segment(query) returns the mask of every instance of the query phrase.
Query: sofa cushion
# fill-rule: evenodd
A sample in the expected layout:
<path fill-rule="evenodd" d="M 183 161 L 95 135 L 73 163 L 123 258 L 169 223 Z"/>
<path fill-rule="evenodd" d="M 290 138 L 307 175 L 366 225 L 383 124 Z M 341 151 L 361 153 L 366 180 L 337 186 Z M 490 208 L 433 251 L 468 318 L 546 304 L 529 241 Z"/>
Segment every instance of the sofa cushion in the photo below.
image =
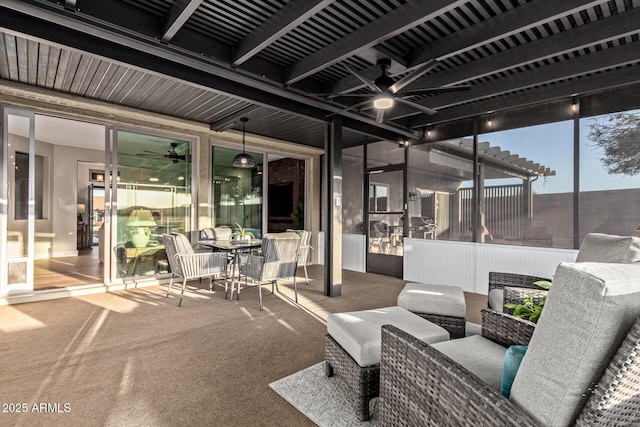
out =
<path fill-rule="evenodd" d="M 490 340 L 479 335 L 474 335 L 468 337 L 432 344 L 433 347 L 467 369 L 496 391 L 500 393 L 503 362 L 505 356 L 506 348 Z"/>
<path fill-rule="evenodd" d="M 622 236 L 594 233 L 590 233 L 585 237 L 577 255 L 576 262 L 594 262 L 617 263 L 632 263 L 640 261 L 640 238 L 631 236 Z"/>
<path fill-rule="evenodd" d="M 563 263 L 558 266 L 547 300 L 524 358 L 514 381 L 510 398 L 543 425 L 572 425 L 590 395 L 589 389 L 599 380 L 636 318 L 640 316 L 640 263 L 625 264 L 605 263 Z"/>
<path fill-rule="evenodd" d="M 332 314 L 327 317 L 327 332 L 362 368 L 380 363 L 381 343 L 381 326 L 388 324 L 395 326 L 413 335 L 419 339 L 429 344 L 449 339 L 449 334 L 445 329 L 422 318 L 402 308 L 396 306 L 377 309 Z"/>

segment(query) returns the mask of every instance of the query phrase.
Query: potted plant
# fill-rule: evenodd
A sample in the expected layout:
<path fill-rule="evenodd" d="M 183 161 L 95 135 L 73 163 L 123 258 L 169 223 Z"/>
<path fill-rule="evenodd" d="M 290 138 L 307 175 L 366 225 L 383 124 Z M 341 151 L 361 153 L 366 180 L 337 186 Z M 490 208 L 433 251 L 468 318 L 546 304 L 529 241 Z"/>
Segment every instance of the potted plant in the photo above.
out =
<path fill-rule="evenodd" d="M 513 316 L 537 323 L 546 301 L 547 295 L 544 295 L 537 305 L 535 302 L 534 296 L 530 294 L 524 297 L 522 303 L 518 304 L 510 303 L 505 304 L 506 308 L 513 310 Z M 548 290 L 551 285 L 550 281 L 543 280 L 534 282 L 535 285 L 541 288 Z"/>
<path fill-rule="evenodd" d="M 255 238 L 255 237 L 251 232 L 247 231 L 238 223 L 236 223 L 237 228 L 238 230 L 233 232 L 230 237 L 232 241 L 249 241 Z"/>

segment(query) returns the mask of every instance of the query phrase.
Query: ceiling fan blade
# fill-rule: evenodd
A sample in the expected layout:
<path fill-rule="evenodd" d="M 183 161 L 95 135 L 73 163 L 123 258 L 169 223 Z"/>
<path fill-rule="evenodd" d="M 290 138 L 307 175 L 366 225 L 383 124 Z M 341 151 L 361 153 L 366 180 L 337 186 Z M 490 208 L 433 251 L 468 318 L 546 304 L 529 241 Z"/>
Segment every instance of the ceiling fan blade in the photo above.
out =
<path fill-rule="evenodd" d="M 141 151 L 146 153 L 158 155 L 162 155 L 162 153 L 160 153 L 148 150 L 142 149 Z"/>
<path fill-rule="evenodd" d="M 338 97 L 355 97 L 362 98 L 366 97 L 370 98 L 373 96 L 370 94 L 333 94 L 327 97 L 328 100 L 334 99 Z"/>
<path fill-rule="evenodd" d="M 395 94 L 403 88 L 419 78 L 424 74 L 434 68 L 438 65 L 438 61 L 434 59 L 431 59 L 421 66 L 417 68 L 413 71 L 389 87 L 389 91 Z"/>
<path fill-rule="evenodd" d="M 348 66 L 343 66 L 352 74 L 373 91 L 378 93 L 382 92 L 382 89 L 381 89 L 372 81 L 360 73 L 352 69 Z"/>
<path fill-rule="evenodd" d="M 380 110 L 380 109 L 376 111 L 376 123 L 382 123 L 384 119 L 384 110 Z"/>
<path fill-rule="evenodd" d="M 346 108 L 336 112 L 328 114 L 329 115 L 325 116 L 327 118 L 335 116 L 345 112 L 353 110 L 367 104 L 371 102 L 370 100 L 366 100 L 352 105 Z"/>
<path fill-rule="evenodd" d="M 433 94 L 453 92 L 466 91 L 470 89 L 470 86 L 466 85 L 460 85 L 458 86 L 439 87 L 418 89 L 407 91 L 400 91 L 395 95 L 402 96 L 412 96 L 428 94 Z"/>
<path fill-rule="evenodd" d="M 428 107 L 422 105 L 414 102 L 410 101 L 397 97 L 396 96 L 395 100 L 406 105 L 411 107 L 423 113 L 431 116 L 437 113 L 437 111 Z"/>

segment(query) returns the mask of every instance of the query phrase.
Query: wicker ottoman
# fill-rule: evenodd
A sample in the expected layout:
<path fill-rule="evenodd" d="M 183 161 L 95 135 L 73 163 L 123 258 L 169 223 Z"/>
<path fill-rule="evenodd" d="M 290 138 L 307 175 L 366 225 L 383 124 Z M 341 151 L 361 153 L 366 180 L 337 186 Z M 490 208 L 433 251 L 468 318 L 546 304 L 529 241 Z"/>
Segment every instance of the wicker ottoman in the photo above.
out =
<path fill-rule="evenodd" d="M 354 390 L 358 397 L 357 415 L 360 421 L 365 421 L 369 419 L 369 401 L 379 395 L 380 360 L 381 342 L 381 326 L 387 324 L 391 324 L 411 334 L 428 343 L 433 343 L 448 340 L 450 335 L 445 329 L 426 320 L 400 307 L 389 307 L 378 309 L 332 314 L 327 318 L 327 334 L 325 344 L 325 368 L 327 376 L 340 375 L 349 386 Z"/>
<path fill-rule="evenodd" d="M 451 339 L 461 338 L 465 336 L 466 316 L 466 304 L 464 294 L 461 288 L 450 286 L 423 284 L 425 283 L 407 283 L 397 299 L 398 306 L 410 311 L 446 329 L 450 333 Z"/>

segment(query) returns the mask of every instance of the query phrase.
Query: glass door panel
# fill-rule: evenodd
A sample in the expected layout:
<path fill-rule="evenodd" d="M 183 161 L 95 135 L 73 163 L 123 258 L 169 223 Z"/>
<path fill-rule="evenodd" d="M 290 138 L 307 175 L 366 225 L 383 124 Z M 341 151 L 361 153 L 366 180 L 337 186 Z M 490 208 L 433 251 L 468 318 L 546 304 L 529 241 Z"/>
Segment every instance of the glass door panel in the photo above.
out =
<path fill-rule="evenodd" d="M 116 277 L 151 276 L 168 272 L 168 264 L 162 238 L 163 233 L 179 232 L 189 237 L 192 229 L 191 160 L 191 142 L 119 130 L 116 135 L 117 165 L 115 170 L 117 193 L 116 197 L 117 211 L 111 226 L 115 225 L 114 253 L 116 258 Z"/>
<path fill-rule="evenodd" d="M 36 172 L 36 160 L 42 162 L 42 158 L 35 155 L 35 122 L 33 113 L 5 110 L 3 117 L 3 143 L 0 167 L 2 171 L 0 201 L 2 205 L 0 212 L 0 263 L 2 270 L 0 281 L 0 294 L 5 295 L 23 292 L 33 291 L 35 218 L 42 218 L 42 197 L 36 197 L 42 194 L 42 167 Z"/>
<path fill-rule="evenodd" d="M 368 171 L 368 178 L 368 238 L 367 271 L 380 274 L 402 277 L 403 244 L 404 228 L 403 220 L 404 214 L 404 172 L 401 166 Z"/>
<path fill-rule="evenodd" d="M 237 230 L 239 225 L 245 230 L 251 232 L 255 238 L 261 238 L 263 223 L 263 155 L 258 153 L 249 153 L 256 162 L 256 168 L 239 168 L 232 165 L 234 157 L 243 151 L 219 147 L 213 147 L 212 154 L 212 186 L 211 225 L 215 227 L 227 226 Z"/>

